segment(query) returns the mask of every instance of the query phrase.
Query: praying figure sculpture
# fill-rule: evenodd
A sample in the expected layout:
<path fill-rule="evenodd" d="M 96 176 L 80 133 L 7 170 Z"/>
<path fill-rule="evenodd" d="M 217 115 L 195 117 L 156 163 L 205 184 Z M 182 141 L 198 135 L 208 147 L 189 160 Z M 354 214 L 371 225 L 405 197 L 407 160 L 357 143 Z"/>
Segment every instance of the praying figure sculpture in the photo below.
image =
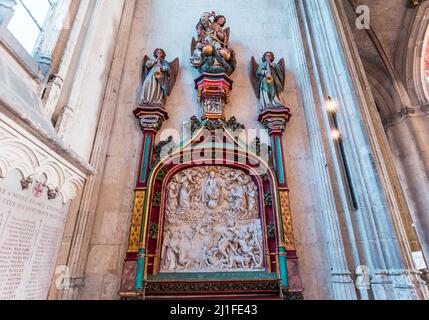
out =
<path fill-rule="evenodd" d="M 221 187 L 218 181 L 217 182 L 215 171 L 214 173 L 213 171 L 209 173 L 209 176 L 206 183 L 205 193 L 205 197 L 207 201 L 207 204 L 208 208 L 213 209 L 217 208 L 220 204 L 222 193 Z"/>
<path fill-rule="evenodd" d="M 154 57 L 152 60 L 147 56 L 144 57 L 143 65 L 142 84 L 139 102 L 139 106 L 153 106 L 164 107 L 167 98 L 171 93 L 177 78 L 179 67 L 179 59 L 177 58 L 171 62 L 165 61 L 166 55 L 164 50 L 159 48 L 154 51 Z"/>
<path fill-rule="evenodd" d="M 191 64 L 201 73 L 221 74 L 224 73 L 229 76 L 235 71 L 236 63 L 235 54 L 233 50 L 229 48 L 229 44 L 230 28 L 223 29 L 226 23 L 226 18 L 221 15 L 217 15 L 214 11 L 210 13 L 204 13 L 200 19 L 196 27 L 197 31 L 198 41 L 194 38 L 192 42 L 191 55 L 192 53 Z"/>
<path fill-rule="evenodd" d="M 262 63 L 258 65 L 254 57 L 252 57 L 251 64 L 251 74 L 252 84 L 256 95 L 260 101 L 260 112 L 267 109 L 284 107 L 284 105 L 281 101 L 281 95 L 284 90 L 285 84 L 285 63 L 283 58 L 277 63 L 275 63 L 275 55 L 269 51 L 262 56 Z"/>

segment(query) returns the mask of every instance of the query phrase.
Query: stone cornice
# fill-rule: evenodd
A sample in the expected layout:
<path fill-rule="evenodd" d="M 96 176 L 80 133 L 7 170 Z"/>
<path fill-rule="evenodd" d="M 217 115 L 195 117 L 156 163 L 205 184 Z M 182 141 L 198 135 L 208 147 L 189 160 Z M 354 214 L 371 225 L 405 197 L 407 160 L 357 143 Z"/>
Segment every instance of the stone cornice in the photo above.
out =
<path fill-rule="evenodd" d="M 42 142 L 2 114 L 0 114 L 0 178 L 5 178 L 12 170 L 18 170 L 22 176 L 21 186 L 24 190 L 35 181 L 44 181 L 43 183 L 49 190 L 49 198 L 54 199 L 57 194 L 61 195 L 64 203 L 74 199 L 86 180 L 86 174 L 47 146 Z"/>
<path fill-rule="evenodd" d="M 59 155 L 64 158 L 80 170 L 86 174 L 94 175 L 98 172 L 85 160 L 71 149 L 66 147 L 64 143 L 55 133 L 52 128 L 49 128 L 49 123 L 39 123 L 28 113 L 22 113 L 4 98 L 7 97 L 0 94 L 0 109 L 1 117 L 5 122 L 7 118 L 14 123 L 14 126 L 20 126 L 26 131 Z M 0 86 L 0 92 L 2 91 Z"/>

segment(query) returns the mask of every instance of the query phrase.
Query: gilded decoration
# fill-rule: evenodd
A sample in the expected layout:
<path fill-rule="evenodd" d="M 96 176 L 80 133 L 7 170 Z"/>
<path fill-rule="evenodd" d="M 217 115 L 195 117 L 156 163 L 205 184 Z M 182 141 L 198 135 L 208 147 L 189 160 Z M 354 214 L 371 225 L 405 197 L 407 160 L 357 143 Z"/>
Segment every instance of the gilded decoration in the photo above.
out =
<path fill-rule="evenodd" d="M 161 257 L 161 273 L 198 272 L 264 271 L 263 256 L 262 224 L 259 217 L 258 192 L 257 186 L 250 176 L 240 170 L 224 167 L 201 166 L 188 169 L 175 175 L 167 186 L 166 197 L 164 234 Z"/>
<path fill-rule="evenodd" d="M 289 200 L 289 195 L 287 191 L 281 191 L 280 194 L 280 200 L 282 216 L 283 224 L 284 238 L 286 249 L 293 249 L 294 247 L 294 239 L 293 232 L 292 219 Z"/>
<path fill-rule="evenodd" d="M 129 242 L 129 247 L 128 252 L 134 252 L 138 251 L 140 242 L 140 236 L 142 220 L 142 216 L 145 198 L 145 191 L 138 190 L 135 194 L 134 206 L 132 218 L 130 235 Z"/>

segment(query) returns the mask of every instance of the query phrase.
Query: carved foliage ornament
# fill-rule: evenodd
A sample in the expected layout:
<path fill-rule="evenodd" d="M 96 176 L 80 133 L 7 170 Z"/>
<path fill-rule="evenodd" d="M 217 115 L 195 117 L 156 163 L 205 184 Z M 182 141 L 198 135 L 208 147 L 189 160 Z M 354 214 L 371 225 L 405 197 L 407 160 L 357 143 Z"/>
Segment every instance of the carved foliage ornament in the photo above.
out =
<path fill-rule="evenodd" d="M 155 146 L 154 150 L 154 154 L 153 161 L 151 166 L 152 170 L 161 160 L 164 156 L 171 154 L 176 146 L 174 143 L 173 138 L 172 136 L 169 136 L 166 140 L 162 141 L 157 145 Z"/>
<path fill-rule="evenodd" d="M 210 272 L 249 271 L 264 270 L 263 261 L 263 246 L 261 222 L 259 218 L 258 189 L 250 176 L 239 170 L 223 167 L 214 167 L 206 166 L 188 169 L 175 175 L 169 183 L 167 187 L 164 234 L 161 259 L 161 272 Z"/>
<path fill-rule="evenodd" d="M 214 130 L 221 130 L 225 129 L 238 133 L 245 129 L 245 125 L 237 121 L 236 117 L 232 117 L 226 122 L 221 119 L 216 119 L 208 120 L 203 123 L 197 117 L 193 116 L 190 120 L 191 133 L 193 134 L 197 131 L 204 126 L 209 130 L 213 131 Z"/>
<path fill-rule="evenodd" d="M 282 214 L 283 228 L 285 241 L 285 245 L 287 249 L 293 249 L 295 244 L 294 243 L 293 229 L 292 222 L 292 217 L 290 207 L 289 196 L 288 192 L 284 191 L 286 192 L 280 192 L 280 199 Z"/>
<path fill-rule="evenodd" d="M 409 0 L 409 5 L 411 8 L 415 8 L 419 7 L 422 3 L 426 2 L 428 0 Z"/>
<path fill-rule="evenodd" d="M 163 120 L 160 116 L 156 115 L 145 115 L 140 118 L 140 125 L 143 131 L 144 130 L 153 130 L 158 131 L 160 130 L 162 126 Z"/>

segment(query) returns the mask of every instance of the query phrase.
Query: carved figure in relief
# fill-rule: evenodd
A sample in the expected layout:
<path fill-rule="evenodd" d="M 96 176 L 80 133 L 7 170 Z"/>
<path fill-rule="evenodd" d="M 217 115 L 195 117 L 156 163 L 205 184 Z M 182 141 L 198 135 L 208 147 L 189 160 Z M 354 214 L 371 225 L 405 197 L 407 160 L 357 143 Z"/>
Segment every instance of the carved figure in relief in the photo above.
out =
<path fill-rule="evenodd" d="M 164 50 L 159 48 L 154 51 L 154 57 L 152 60 L 147 56 L 144 57 L 142 79 L 142 86 L 139 101 L 140 105 L 164 107 L 167 98 L 171 93 L 175 85 L 179 69 L 179 59 L 177 58 L 170 63 L 165 60 L 166 54 Z"/>
<path fill-rule="evenodd" d="M 236 235 L 235 223 L 231 220 L 226 227 L 220 226 L 215 230 L 216 232 L 217 247 L 214 251 L 215 256 L 217 253 L 220 260 L 221 258 L 223 262 L 229 263 L 229 258 L 231 254 L 236 252 L 233 241 Z"/>
<path fill-rule="evenodd" d="M 206 166 L 188 169 L 174 175 L 167 186 L 167 195 L 164 236 L 161 259 L 161 272 L 199 272 L 242 271 L 263 270 L 263 247 L 261 223 L 258 212 L 258 189 L 250 176 L 239 170 L 223 167 Z"/>
<path fill-rule="evenodd" d="M 189 192 L 188 188 L 189 184 L 188 181 L 185 181 L 181 184 L 179 194 L 179 199 L 178 204 L 179 202 L 177 213 L 180 214 L 185 214 L 189 211 L 190 207 Z"/>
<path fill-rule="evenodd" d="M 285 84 L 285 62 L 283 58 L 277 63 L 275 63 L 275 55 L 269 51 L 262 56 L 262 62 L 259 66 L 253 56 L 251 60 L 251 75 L 252 85 L 255 91 L 256 96 L 260 99 L 260 110 L 262 111 L 266 109 L 283 107 L 284 106 L 281 100 L 281 94 L 284 90 Z"/>
<path fill-rule="evenodd" d="M 239 245 L 239 249 L 245 256 L 249 258 L 249 266 L 258 266 L 263 262 L 260 260 L 262 257 L 261 252 L 257 252 L 259 251 L 254 249 L 259 247 L 259 241 L 256 236 L 256 231 L 253 226 L 251 225 L 243 229 L 242 229 L 234 240 Z"/>
<path fill-rule="evenodd" d="M 178 205 L 178 199 L 179 193 L 178 186 L 175 182 L 171 183 L 170 187 L 167 192 L 167 202 L 170 206 L 177 207 Z"/>
<path fill-rule="evenodd" d="M 255 185 L 253 184 L 248 184 L 247 186 L 246 195 L 247 207 L 249 211 L 253 211 L 256 210 L 256 205 L 257 189 Z"/>
<path fill-rule="evenodd" d="M 221 188 L 220 184 L 216 179 L 216 175 L 213 171 L 209 173 L 209 176 L 206 183 L 205 196 L 205 197 L 208 202 L 207 201 L 207 205 L 210 209 L 214 209 L 216 208 L 220 205 L 221 195 Z"/>
<path fill-rule="evenodd" d="M 163 260 L 164 260 L 167 270 L 176 270 L 178 265 L 179 250 L 178 246 L 181 240 L 181 236 L 175 229 L 174 231 L 168 230 L 166 233 L 164 241 L 164 252 L 165 252 Z"/>
<path fill-rule="evenodd" d="M 191 266 L 197 267 L 201 268 L 202 258 L 198 241 L 199 240 L 194 237 L 195 233 L 191 227 L 185 226 L 182 230 L 182 240 L 179 244 L 179 270 L 187 270 L 191 268 Z"/>
<path fill-rule="evenodd" d="M 233 188 L 230 194 L 230 197 L 232 201 L 232 210 L 235 212 L 241 212 L 246 210 L 246 207 L 245 209 L 243 199 L 244 197 L 244 192 L 242 187 L 236 187 L 234 188 Z"/>

